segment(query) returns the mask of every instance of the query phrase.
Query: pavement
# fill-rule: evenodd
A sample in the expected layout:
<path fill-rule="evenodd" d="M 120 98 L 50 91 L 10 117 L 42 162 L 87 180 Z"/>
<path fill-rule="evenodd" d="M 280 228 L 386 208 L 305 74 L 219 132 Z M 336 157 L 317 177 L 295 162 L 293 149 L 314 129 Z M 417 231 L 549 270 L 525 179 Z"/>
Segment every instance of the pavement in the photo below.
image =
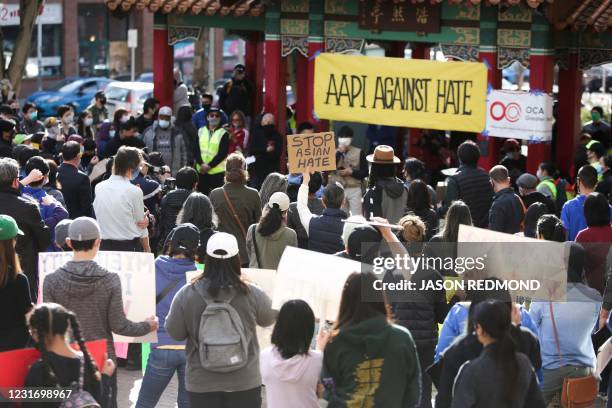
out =
<path fill-rule="evenodd" d="M 139 392 L 142 379 L 142 371 L 131 371 L 124 368 L 118 368 L 118 408 L 130 408 L 135 407 Z M 158 408 L 173 408 L 177 406 L 176 399 L 178 392 L 178 382 L 175 374 L 163 393 L 160 400 L 156 406 Z"/>

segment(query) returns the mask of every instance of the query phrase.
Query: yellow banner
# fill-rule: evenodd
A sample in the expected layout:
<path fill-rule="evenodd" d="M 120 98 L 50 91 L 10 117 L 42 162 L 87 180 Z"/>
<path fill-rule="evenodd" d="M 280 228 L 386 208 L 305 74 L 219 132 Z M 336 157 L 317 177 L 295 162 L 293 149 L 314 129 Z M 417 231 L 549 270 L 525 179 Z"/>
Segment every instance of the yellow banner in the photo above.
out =
<path fill-rule="evenodd" d="M 315 58 L 314 111 L 319 118 L 384 125 L 430 129 L 480 132 L 485 128 L 487 83 L 487 68 L 483 63 L 460 62 L 441 62 L 422 60 L 357 56 L 324 53 Z"/>

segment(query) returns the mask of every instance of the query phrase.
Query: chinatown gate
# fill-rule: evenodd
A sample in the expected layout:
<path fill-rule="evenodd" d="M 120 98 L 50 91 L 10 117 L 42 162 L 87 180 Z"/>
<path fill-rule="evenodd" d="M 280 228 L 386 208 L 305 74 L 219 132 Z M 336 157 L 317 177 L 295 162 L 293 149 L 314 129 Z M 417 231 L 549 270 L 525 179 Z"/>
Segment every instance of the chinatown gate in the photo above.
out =
<path fill-rule="evenodd" d="M 555 162 L 559 169 L 568 174 L 579 135 L 583 71 L 597 65 L 612 61 L 612 36 L 609 29 L 612 19 L 612 0 L 272 0 L 106 0 L 107 7 L 117 14 L 126 14 L 133 10 L 148 10 L 155 13 L 154 34 L 154 72 L 155 94 L 162 104 L 172 105 L 173 79 L 173 44 L 186 39 L 197 39 L 206 27 L 222 28 L 246 40 L 245 63 L 249 78 L 254 81 L 257 92 L 253 114 L 264 110 L 277 116 L 278 130 L 284 134 L 288 56 L 295 52 L 296 116 L 298 122 L 308 120 L 315 122 L 321 128 L 328 126 L 325 121 L 317 122 L 313 115 L 313 89 L 315 57 L 321 52 L 345 53 L 362 51 L 366 43 L 376 43 L 385 49 L 386 56 L 403 58 L 406 46 L 410 46 L 413 59 L 429 58 L 431 48 L 441 50 L 447 59 L 484 62 L 488 69 L 488 83 L 494 89 L 501 89 L 501 70 L 517 61 L 530 71 L 530 89 L 552 93 L 556 65 L 558 69 L 557 121 L 553 142 L 556 146 Z M 477 135 L 485 153 L 481 159 L 481 166 L 488 168 L 497 163 L 502 139 Z M 551 159 L 551 143 L 529 144 L 527 170 L 535 175 L 538 163 Z M 420 129 L 410 129 L 411 155 L 419 157 L 420 153 L 416 145 L 420 137 Z"/>

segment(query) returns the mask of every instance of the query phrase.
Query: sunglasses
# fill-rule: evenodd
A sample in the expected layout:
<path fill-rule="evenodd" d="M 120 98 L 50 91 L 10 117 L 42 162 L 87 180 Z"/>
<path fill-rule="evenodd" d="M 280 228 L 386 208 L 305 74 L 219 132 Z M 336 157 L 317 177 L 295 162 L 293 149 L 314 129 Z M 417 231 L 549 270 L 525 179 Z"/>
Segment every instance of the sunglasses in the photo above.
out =
<path fill-rule="evenodd" d="M 218 114 L 209 114 L 208 117 L 214 118 L 218 118 L 221 116 Z"/>

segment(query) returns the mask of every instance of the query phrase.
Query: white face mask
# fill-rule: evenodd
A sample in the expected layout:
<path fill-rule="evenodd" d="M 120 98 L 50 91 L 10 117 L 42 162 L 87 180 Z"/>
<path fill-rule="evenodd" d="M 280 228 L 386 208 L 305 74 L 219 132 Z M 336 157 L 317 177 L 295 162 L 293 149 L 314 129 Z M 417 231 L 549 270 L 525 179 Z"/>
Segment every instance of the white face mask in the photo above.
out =
<path fill-rule="evenodd" d="M 125 115 L 121 117 L 120 120 L 121 123 L 125 123 L 129 120 L 129 116 Z"/>
<path fill-rule="evenodd" d="M 351 138 L 343 137 L 341 138 L 339 138 L 338 141 L 339 145 L 343 145 L 343 146 L 347 147 L 351 145 L 352 140 Z"/>
<path fill-rule="evenodd" d="M 537 178 L 540 179 L 542 178 L 542 172 L 539 168 L 536 173 Z"/>
<path fill-rule="evenodd" d="M 92 126 L 93 122 L 93 118 L 85 118 L 85 120 L 83 122 L 84 126 L 88 127 L 91 126 Z"/>
<path fill-rule="evenodd" d="M 170 122 L 166 120 L 159 120 L 158 122 L 160 127 L 164 129 L 166 129 L 170 126 Z"/>
<path fill-rule="evenodd" d="M 109 132 L 109 136 L 112 137 L 114 137 L 116 133 L 116 131 L 114 130 L 110 130 Z"/>

